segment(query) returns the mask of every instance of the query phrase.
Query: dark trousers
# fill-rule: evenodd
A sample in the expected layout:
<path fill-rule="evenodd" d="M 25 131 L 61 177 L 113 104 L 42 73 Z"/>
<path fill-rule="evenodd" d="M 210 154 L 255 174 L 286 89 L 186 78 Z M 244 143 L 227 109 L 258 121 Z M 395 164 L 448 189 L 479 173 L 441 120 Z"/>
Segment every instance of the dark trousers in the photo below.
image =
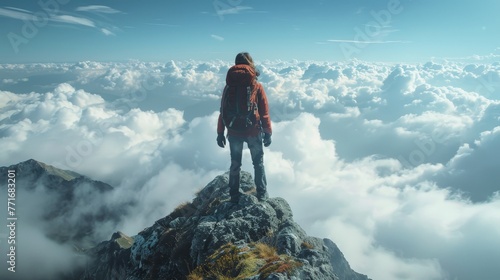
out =
<path fill-rule="evenodd" d="M 251 137 L 238 137 L 229 135 L 228 138 L 230 149 L 231 161 L 229 183 L 230 195 L 234 196 L 239 194 L 240 176 L 242 161 L 243 144 L 246 142 L 250 151 L 254 169 L 254 180 L 258 194 L 265 194 L 266 192 L 267 183 L 265 173 L 263 159 L 264 154 L 263 149 L 262 137 L 259 133 L 259 136 Z"/>

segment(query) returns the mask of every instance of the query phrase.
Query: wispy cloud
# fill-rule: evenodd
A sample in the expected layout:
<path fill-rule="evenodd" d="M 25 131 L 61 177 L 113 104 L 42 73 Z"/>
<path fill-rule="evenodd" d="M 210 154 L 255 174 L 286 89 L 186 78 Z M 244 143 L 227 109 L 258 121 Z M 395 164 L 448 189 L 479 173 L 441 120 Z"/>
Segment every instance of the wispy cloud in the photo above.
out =
<path fill-rule="evenodd" d="M 107 6 L 97 5 L 90 5 L 88 6 L 81 6 L 76 8 L 76 11 L 88 12 L 103 13 L 108 14 L 123 13 L 120 11 Z"/>
<path fill-rule="evenodd" d="M 13 7 L 5 7 L 5 8 L 18 11 L 26 13 L 30 13 L 30 11 L 24 9 Z"/>
<path fill-rule="evenodd" d="M 482 55 L 474 54 L 474 55 L 458 57 L 431 57 L 431 60 L 434 61 L 441 62 L 446 61 L 450 61 L 471 62 L 480 62 L 485 63 L 490 62 L 494 62 L 498 61 L 499 58 L 500 60 L 500 54 L 490 53 L 491 54 Z"/>
<path fill-rule="evenodd" d="M 399 29 L 395 29 L 390 25 L 383 25 L 383 26 L 375 24 L 365 24 L 365 29 L 371 29 L 374 31 L 371 31 L 377 35 L 372 35 L 375 36 L 383 36 L 383 35 L 392 33 L 400 31 Z"/>
<path fill-rule="evenodd" d="M 365 44 L 381 44 L 400 43 L 411 43 L 411 41 L 393 40 L 384 40 L 386 41 L 380 40 L 352 40 L 334 39 L 330 39 L 332 40 L 327 40 L 327 42 L 334 43 L 346 43 Z"/>
<path fill-rule="evenodd" d="M 217 35 L 212 34 L 210 35 L 211 37 L 212 38 L 219 41 L 224 41 L 224 37 L 219 36 Z"/>
<path fill-rule="evenodd" d="M 101 28 L 101 32 L 106 35 L 108 36 L 115 35 L 113 32 L 105 28 Z"/>
<path fill-rule="evenodd" d="M 9 7 L 5 7 L 8 9 L 2 8 L 0 8 L 0 16 L 8 17 L 11 18 L 19 20 L 25 20 L 29 21 L 31 20 L 35 20 L 35 18 L 32 13 L 26 10 Z"/>
<path fill-rule="evenodd" d="M 148 25 L 158 26 L 171 27 L 179 27 L 180 25 L 173 24 L 161 23 L 145 23 Z"/>
<path fill-rule="evenodd" d="M 222 15 L 237 14 L 243 11 L 250 10 L 254 9 L 253 8 L 248 6 L 238 6 L 234 7 L 225 9 L 218 9 L 217 11 L 217 15 L 221 16 Z"/>
<path fill-rule="evenodd" d="M 96 27 L 95 23 L 93 21 L 86 18 L 72 16 L 70 15 L 56 15 L 51 18 L 53 21 L 66 23 L 70 24 L 81 25 L 91 27 Z"/>
<path fill-rule="evenodd" d="M 42 18 L 38 15 L 28 10 L 11 7 L 0 8 L 0 17 L 6 17 L 11 18 L 17 20 L 34 22 L 43 21 L 47 20 L 47 21 L 67 24 L 84 26 L 94 28 L 98 30 L 107 36 L 112 35 L 116 35 L 108 28 L 103 27 L 102 28 L 103 24 L 86 17 L 75 15 L 71 15 L 67 13 L 60 11 L 59 14 L 47 13 L 45 18 Z M 88 6 L 80 7 L 75 10 L 80 11 L 85 11 L 101 13 L 122 13 L 119 11 L 106 6 L 101 6 L 95 5 L 93 6 Z"/>
<path fill-rule="evenodd" d="M 8 7 L 8 9 L 0 8 L 0 16 L 2 16 L 25 21 L 39 21 L 40 19 L 31 12 L 26 10 Z M 66 23 L 71 24 L 82 25 L 91 27 L 95 27 L 95 23 L 91 20 L 86 18 L 69 15 L 47 15 L 49 21 Z"/>

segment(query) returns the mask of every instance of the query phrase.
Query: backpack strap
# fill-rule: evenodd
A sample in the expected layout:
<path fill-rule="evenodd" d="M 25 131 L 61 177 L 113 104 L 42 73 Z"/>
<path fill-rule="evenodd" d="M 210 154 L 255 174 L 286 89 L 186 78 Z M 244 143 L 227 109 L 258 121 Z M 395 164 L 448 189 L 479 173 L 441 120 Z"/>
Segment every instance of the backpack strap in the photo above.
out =
<path fill-rule="evenodd" d="M 225 108 L 227 101 L 228 103 L 227 96 L 228 95 L 227 93 L 229 86 L 226 85 L 224 88 L 222 97 L 221 102 L 220 112 L 223 117 L 224 115 L 224 106 Z M 223 123 L 227 128 L 227 126 L 226 122 L 224 118 L 222 118 Z"/>
<path fill-rule="evenodd" d="M 251 96 L 253 88 L 252 86 L 247 86 L 246 91 L 247 89 L 247 112 L 251 111 L 252 107 L 251 109 Z"/>
<path fill-rule="evenodd" d="M 236 118 L 240 116 L 240 107 L 239 109 L 240 103 L 240 97 L 237 93 L 236 96 L 236 115 L 232 117 L 232 118 L 229 124 L 228 128 L 231 128 L 233 126 L 234 122 L 236 119 Z M 237 87 L 236 85 L 236 89 L 237 91 Z"/>

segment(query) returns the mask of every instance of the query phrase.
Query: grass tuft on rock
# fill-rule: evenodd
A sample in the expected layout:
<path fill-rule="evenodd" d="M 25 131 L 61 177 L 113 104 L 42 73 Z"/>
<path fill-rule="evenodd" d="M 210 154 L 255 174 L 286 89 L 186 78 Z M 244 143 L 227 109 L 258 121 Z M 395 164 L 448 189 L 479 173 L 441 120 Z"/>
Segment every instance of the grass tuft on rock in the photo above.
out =
<path fill-rule="evenodd" d="M 222 246 L 206 259 L 204 263 L 193 270 L 188 276 L 187 280 L 209 280 L 213 279 L 222 280 L 237 280 L 259 275 L 259 279 L 264 279 L 274 273 L 279 273 L 289 275 L 297 268 L 303 265 L 290 256 L 277 254 L 276 248 L 264 243 L 256 242 L 246 246 L 239 246 L 229 243 Z"/>

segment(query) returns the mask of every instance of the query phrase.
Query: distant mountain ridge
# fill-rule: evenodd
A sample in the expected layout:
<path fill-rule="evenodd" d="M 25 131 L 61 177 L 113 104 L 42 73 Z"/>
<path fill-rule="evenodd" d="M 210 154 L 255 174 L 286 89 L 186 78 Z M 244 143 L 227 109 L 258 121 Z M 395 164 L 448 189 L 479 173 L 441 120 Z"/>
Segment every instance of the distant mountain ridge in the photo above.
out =
<path fill-rule="evenodd" d="M 117 223 L 120 219 L 122 209 L 108 207 L 104 205 L 96 205 L 97 209 L 93 211 L 81 211 L 82 200 L 99 201 L 100 197 L 112 191 L 113 187 L 103 182 L 93 180 L 87 177 L 72 171 L 60 169 L 33 159 L 31 159 L 6 167 L 0 167 L 0 189 L 5 188 L 7 180 L 7 170 L 16 170 L 16 185 L 17 193 L 36 195 L 35 200 L 38 208 L 29 210 L 35 212 L 39 219 L 47 223 L 45 234 L 51 239 L 58 242 L 68 242 L 82 246 L 93 244 L 98 240 L 93 240 L 94 224 L 101 222 Z M 27 205 L 26 195 L 19 197 L 19 205 Z M 29 206 L 18 206 L 21 211 L 26 210 Z"/>
<path fill-rule="evenodd" d="M 81 177 L 83 176 L 73 171 L 59 169 L 51 165 L 46 164 L 42 162 L 37 161 L 33 159 L 27 160 L 29 161 L 24 162 L 24 164 L 29 165 L 35 165 L 37 164 L 49 174 L 51 175 L 58 176 L 65 180 L 70 181 L 76 178 Z"/>
<path fill-rule="evenodd" d="M 71 186 L 77 183 L 87 182 L 93 184 L 98 190 L 103 192 L 112 190 L 114 188 L 108 184 L 98 181 L 93 180 L 87 177 L 70 170 L 64 170 L 33 159 L 30 159 L 8 167 L 0 167 L 0 179 L 6 176 L 6 170 L 11 169 L 16 169 L 19 181 L 30 189 L 34 188 L 44 181 L 49 181 L 54 184 L 53 187 Z"/>

